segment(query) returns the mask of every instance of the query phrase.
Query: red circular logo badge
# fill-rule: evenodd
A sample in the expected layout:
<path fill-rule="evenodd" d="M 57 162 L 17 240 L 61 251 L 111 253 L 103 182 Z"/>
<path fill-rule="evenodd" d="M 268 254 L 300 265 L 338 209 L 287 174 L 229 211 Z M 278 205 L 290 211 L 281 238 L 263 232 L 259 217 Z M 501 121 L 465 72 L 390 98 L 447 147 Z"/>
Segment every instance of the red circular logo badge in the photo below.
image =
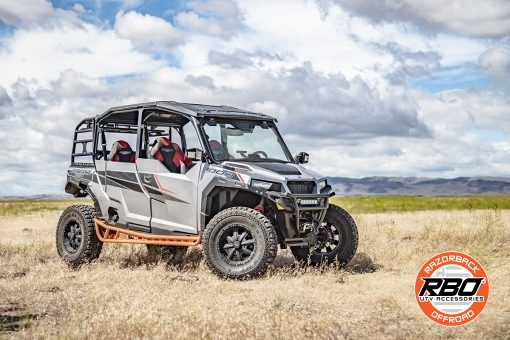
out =
<path fill-rule="evenodd" d="M 487 302 L 489 294 L 489 281 L 486 273 L 478 261 L 472 257 L 463 253 L 452 251 L 448 251 L 436 255 L 429 259 L 421 268 L 417 276 L 415 284 L 415 294 L 418 305 L 428 318 L 439 324 L 447 326 L 458 326 L 463 325 L 473 320 L 481 313 Z"/>

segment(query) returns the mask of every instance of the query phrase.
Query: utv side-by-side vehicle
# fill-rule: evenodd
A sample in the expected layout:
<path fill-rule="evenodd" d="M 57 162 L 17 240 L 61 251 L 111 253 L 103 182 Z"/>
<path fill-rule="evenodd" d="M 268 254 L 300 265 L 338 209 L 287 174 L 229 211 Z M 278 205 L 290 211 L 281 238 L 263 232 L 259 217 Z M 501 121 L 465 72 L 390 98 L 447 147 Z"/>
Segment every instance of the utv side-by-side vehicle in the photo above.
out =
<path fill-rule="evenodd" d="M 146 244 L 149 250 L 159 252 L 175 265 L 183 260 L 187 247 L 201 244 L 205 263 L 218 276 L 233 278 L 251 277 L 263 274 L 276 256 L 278 244 L 282 249 L 289 247 L 297 260 L 313 265 L 335 262 L 341 264 L 349 262 L 357 250 L 358 234 L 356 224 L 347 212 L 328 201 L 334 194 L 326 179 L 301 166 L 308 161 L 309 154 L 302 152 L 293 158 L 275 125 L 276 119 L 269 116 L 232 107 L 181 103 L 165 101 L 115 107 L 93 118 L 84 119 L 76 127 L 65 191 L 77 197 L 90 196 L 95 206 L 73 204 L 64 211 L 57 225 L 56 240 L 59 255 L 71 266 L 75 267 L 98 258 L 104 242 Z"/>

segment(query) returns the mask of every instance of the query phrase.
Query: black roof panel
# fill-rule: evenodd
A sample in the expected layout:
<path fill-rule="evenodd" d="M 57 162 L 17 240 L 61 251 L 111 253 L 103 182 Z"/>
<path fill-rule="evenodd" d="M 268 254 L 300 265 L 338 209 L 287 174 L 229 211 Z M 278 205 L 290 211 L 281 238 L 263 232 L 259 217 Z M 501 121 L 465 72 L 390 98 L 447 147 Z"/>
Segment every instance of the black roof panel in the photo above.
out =
<path fill-rule="evenodd" d="M 124 112 L 134 111 L 140 108 L 146 108 L 161 109 L 167 111 L 172 111 L 199 118 L 204 117 L 227 118 L 239 118 L 261 120 L 271 120 L 276 121 L 276 119 L 267 115 L 237 108 L 229 106 L 223 106 L 187 103 L 182 103 L 171 101 L 160 101 L 156 102 L 152 102 L 113 107 L 97 117 L 98 119 L 102 119 L 111 115 L 118 115 Z"/>

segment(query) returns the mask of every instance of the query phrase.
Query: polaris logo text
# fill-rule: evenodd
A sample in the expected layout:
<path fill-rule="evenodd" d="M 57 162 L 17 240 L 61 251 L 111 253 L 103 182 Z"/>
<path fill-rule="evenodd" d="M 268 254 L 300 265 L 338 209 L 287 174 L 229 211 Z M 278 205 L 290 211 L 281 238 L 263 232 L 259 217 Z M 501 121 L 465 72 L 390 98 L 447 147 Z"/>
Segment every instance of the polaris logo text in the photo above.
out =
<path fill-rule="evenodd" d="M 489 284 L 487 276 L 481 265 L 472 257 L 462 253 L 450 251 L 436 255 L 425 263 L 418 274 L 415 284 L 415 293 L 417 302 L 422 311 L 433 321 L 445 326 L 459 326 L 470 322 L 481 313 L 487 302 L 489 291 Z"/>

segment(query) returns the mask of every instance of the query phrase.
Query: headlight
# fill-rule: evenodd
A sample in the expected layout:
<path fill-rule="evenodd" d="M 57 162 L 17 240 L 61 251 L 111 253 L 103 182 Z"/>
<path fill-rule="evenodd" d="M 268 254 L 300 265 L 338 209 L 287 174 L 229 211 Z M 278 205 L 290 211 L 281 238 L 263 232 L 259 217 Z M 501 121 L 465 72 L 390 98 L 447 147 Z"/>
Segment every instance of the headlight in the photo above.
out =
<path fill-rule="evenodd" d="M 325 179 L 323 180 L 321 180 L 318 184 L 319 190 L 321 190 L 327 186 L 327 180 Z"/>
<path fill-rule="evenodd" d="M 322 179 L 324 180 L 319 181 L 318 185 L 319 189 L 319 192 L 322 194 L 330 194 L 332 191 L 333 190 L 331 186 L 327 184 L 327 179 Z"/>
<path fill-rule="evenodd" d="M 256 180 L 252 179 L 250 185 L 252 187 L 256 189 L 262 190 L 281 191 L 281 184 L 259 180 Z"/>

